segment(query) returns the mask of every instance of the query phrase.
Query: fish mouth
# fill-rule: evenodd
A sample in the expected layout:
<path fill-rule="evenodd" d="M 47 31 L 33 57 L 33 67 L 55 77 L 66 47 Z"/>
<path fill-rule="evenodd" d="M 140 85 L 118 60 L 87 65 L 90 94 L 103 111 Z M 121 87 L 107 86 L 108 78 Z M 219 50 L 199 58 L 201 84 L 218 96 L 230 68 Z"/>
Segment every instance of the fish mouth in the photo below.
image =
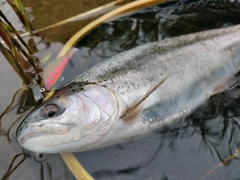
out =
<path fill-rule="evenodd" d="M 17 135 L 17 138 L 20 144 L 21 144 L 25 143 L 28 139 L 33 138 L 40 138 L 41 136 L 54 135 L 60 135 L 68 133 L 70 130 L 70 128 L 68 124 L 65 124 L 57 122 L 47 122 L 49 123 L 45 123 L 34 125 L 30 125 L 26 124 L 19 128 Z"/>

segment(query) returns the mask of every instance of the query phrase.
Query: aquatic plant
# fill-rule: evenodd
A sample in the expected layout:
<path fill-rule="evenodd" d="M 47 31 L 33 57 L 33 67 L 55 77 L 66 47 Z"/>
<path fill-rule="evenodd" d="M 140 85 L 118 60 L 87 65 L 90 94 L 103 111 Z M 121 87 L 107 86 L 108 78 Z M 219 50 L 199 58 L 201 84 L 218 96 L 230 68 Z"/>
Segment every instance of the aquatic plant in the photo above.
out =
<path fill-rule="evenodd" d="M 37 80 L 38 84 L 41 85 L 42 79 L 39 73 L 42 71 L 42 70 L 38 63 L 39 59 L 32 54 L 37 51 L 36 46 L 33 37 L 33 33 L 31 25 L 27 18 L 22 4 L 20 0 L 13 1 L 9 0 L 9 3 L 18 16 L 21 21 L 26 27 L 31 36 L 27 44 L 24 40 L 23 40 L 21 36 L 4 14 L 0 9 L 0 37 L 2 38 L 3 42 L 0 43 L 0 50 L 1 52 L 12 67 L 22 80 L 24 84 L 28 86 L 32 83 L 34 79 Z M 19 103 L 19 109 L 21 109 L 24 105 L 29 104 L 27 105 L 34 104 L 24 101 L 29 101 L 30 98 L 34 101 L 34 97 L 31 90 L 24 88 L 19 90 L 18 90 L 14 96 L 12 101 L 5 111 L 1 114 L 0 119 L 0 128 L 1 124 L 2 117 L 8 113 L 13 107 L 15 101 L 15 97 L 21 92 L 21 97 Z M 11 163 L 6 174 L 1 179 L 8 179 L 15 169 L 19 167 L 29 154 L 25 152 L 18 154 L 13 158 Z M 74 154 L 64 154 L 63 157 L 64 161 L 68 164 L 69 168 L 73 168 L 73 164 L 76 167 L 79 163 L 73 155 Z M 19 155 L 23 155 L 23 159 L 18 163 L 14 165 L 15 161 L 21 156 Z M 32 99 L 28 95 L 24 98 L 22 95 L 27 94 L 24 92 L 30 92 L 32 95 Z M 92 177 L 85 171 L 85 176 Z M 18 113 L 21 114 L 21 113 L 18 109 Z M 7 133 L 9 134 L 10 129 Z M 5 132 L 1 134 L 6 134 Z M 83 177 L 84 175 L 80 176 Z M 74 170 L 71 171 L 74 172 Z"/>

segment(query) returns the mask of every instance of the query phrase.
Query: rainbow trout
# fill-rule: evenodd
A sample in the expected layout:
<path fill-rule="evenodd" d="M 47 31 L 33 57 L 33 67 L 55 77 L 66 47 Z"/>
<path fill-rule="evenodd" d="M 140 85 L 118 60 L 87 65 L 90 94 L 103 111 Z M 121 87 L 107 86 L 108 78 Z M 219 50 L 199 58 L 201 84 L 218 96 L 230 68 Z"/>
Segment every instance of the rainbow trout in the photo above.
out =
<path fill-rule="evenodd" d="M 37 153 L 54 153 L 83 151 L 100 148 L 127 141 L 137 139 L 163 127 L 174 123 L 185 117 L 207 100 L 213 94 L 219 92 L 219 87 L 223 87 L 223 83 L 227 80 L 233 79 L 240 69 L 240 26 L 230 27 L 187 35 L 165 40 L 161 42 L 150 43 L 119 54 L 87 70 L 66 86 L 59 90 L 47 101 L 28 115 L 19 127 L 16 133 L 18 141 L 22 147 Z"/>

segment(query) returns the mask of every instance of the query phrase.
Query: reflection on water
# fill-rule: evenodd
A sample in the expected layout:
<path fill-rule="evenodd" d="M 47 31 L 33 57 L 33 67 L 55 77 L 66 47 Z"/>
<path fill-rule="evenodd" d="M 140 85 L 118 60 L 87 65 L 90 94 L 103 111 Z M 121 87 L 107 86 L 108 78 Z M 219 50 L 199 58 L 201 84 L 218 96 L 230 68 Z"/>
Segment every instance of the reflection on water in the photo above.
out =
<path fill-rule="evenodd" d="M 60 21 L 76 15 L 87 11 L 99 6 L 109 3 L 114 0 L 90 0 L 92 1 L 86 0 L 65 0 L 63 2 L 56 0 L 46 1 L 48 0 L 38 1 L 22 0 L 25 7 L 28 7 L 32 10 L 28 14 L 32 19 L 33 28 L 38 29 L 51 25 Z M 91 19 L 86 19 L 88 20 L 70 23 L 58 27 L 45 32 L 39 33 L 44 37 L 46 37 L 49 41 L 54 42 L 60 42 L 64 43 L 76 32 L 91 21 Z"/>
<path fill-rule="evenodd" d="M 83 165 L 94 178 L 99 179 L 210 179 L 240 179 L 240 174 L 239 169 L 240 163 L 238 150 L 240 141 L 239 116 L 240 115 L 239 106 L 240 86 L 237 84 L 224 92 L 216 95 L 212 97 L 201 107 L 183 121 L 181 121 L 168 128 L 162 129 L 150 137 L 140 140 L 97 150 L 88 151 L 75 154 Z M 160 41 L 166 38 L 208 29 L 221 27 L 238 24 L 240 21 L 239 3 L 227 1 L 192 1 L 188 1 L 167 3 L 152 8 L 148 8 L 128 17 L 104 24 L 82 40 L 76 47 L 80 48 L 67 67 L 63 74 L 64 80 L 57 84 L 59 87 L 72 79 L 81 72 L 101 61 L 109 57 L 118 53 L 149 42 Z M 41 179 L 44 175 L 44 179 L 69 179 L 73 178 L 58 155 L 48 157 L 42 164 L 37 162 L 32 158 L 27 158 L 14 172 L 9 179 L 26 179 L 26 175 L 32 179 Z M 1 147 L 0 152 L 2 156 L 0 172 L 0 178 L 6 173 L 13 157 L 22 152 L 17 144 L 8 144 L 6 137 L 6 131 L 0 131 Z M 12 113 L 7 116 L 16 119 L 16 114 Z M 15 165 L 21 160 L 22 156 L 16 160 Z M 9 121 L 6 127 L 10 127 L 10 124 L 14 121 Z M 4 99 L 4 94 L 1 93 L 1 99 Z M 56 48 L 56 46 L 46 50 L 47 51 Z M 6 88 L 1 86 L 3 91 Z"/>

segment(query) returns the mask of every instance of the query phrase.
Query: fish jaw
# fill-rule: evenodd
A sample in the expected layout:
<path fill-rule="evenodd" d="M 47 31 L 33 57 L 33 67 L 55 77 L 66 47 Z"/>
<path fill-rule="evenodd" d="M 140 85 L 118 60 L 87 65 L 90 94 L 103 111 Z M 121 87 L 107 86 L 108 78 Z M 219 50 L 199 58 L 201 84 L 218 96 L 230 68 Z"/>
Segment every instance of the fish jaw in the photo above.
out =
<path fill-rule="evenodd" d="M 55 151 L 59 149 L 59 148 L 55 143 L 61 140 L 65 137 L 63 136 L 68 133 L 73 132 L 73 128 L 74 126 L 71 127 L 67 125 L 56 123 L 46 123 L 45 125 L 39 126 L 33 125 L 26 130 L 26 131 L 22 133 L 18 136 L 18 140 L 20 144 L 22 147 L 31 151 L 36 152 L 46 153 L 46 149 L 51 149 L 50 152 L 48 150 L 48 153 L 55 152 Z M 55 137 L 55 141 L 53 143 L 50 141 L 52 137 Z M 45 142 L 44 144 L 41 142 Z"/>
<path fill-rule="evenodd" d="M 98 143 L 105 135 L 111 127 L 118 113 L 116 98 L 113 93 L 104 87 L 96 85 L 94 86 L 86 86 L 83 91 L 78 92 L 71 95 L 66 95 L 55 100 L 48 102 L 41 107 L 30 114 L 18 129 L 17 136 L 18 141 L 22 147 L 31 151 L 38 153 L 49 153 L 72 152 L 79 148 L 83 148 L 92 144 Z M 47 119 L 41 116 L 41 114 L 50 103 L 51 105 L 58 104 L 63 109 L 59 116 Z"/>

